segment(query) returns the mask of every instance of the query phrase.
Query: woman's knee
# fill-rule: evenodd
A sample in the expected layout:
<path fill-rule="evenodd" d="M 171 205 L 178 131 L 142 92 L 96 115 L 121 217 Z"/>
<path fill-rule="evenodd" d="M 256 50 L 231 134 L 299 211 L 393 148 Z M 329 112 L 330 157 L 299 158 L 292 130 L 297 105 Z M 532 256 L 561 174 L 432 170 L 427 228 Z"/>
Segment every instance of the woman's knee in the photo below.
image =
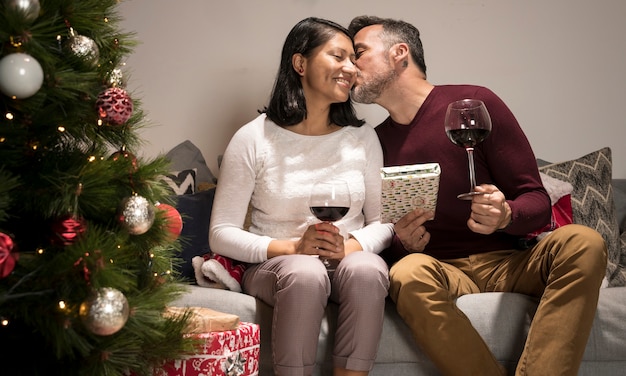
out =
<path fill-rule="evenodd" d="M 381 287 L 386 292 L 389 285 L 389 280 L 388 267 L 382 258 L 376 254 L 363 252 L 355 252 L 345 257 L 339 265 L 335 273 L 337 273 L 336 277 L 345 283 L 361 286 L 368 286 L 374 289 Z"/>
<path fill-rule="evenodd" d="M 330 294 L 330 283 L 326 268 L 318 259 L 311 256 L 299 255 L 286 256 L 289 259 L 281 269 L 277 284 L 277 290 L 282 291 L 288 290 L 303 294 L 306 296 L 311 297 L 317 294 L 323 295 L 326 299 Z"/>

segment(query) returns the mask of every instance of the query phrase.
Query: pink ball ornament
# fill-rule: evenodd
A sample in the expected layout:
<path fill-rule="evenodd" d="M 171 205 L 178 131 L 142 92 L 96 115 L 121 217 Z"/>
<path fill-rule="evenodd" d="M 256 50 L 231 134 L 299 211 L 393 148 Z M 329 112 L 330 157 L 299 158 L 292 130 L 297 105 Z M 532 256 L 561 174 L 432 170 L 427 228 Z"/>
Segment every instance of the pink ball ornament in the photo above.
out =
<path fill-rule="evenodd" d="M 11 274 L 19 258 L 19 253 L 14 252 L 14 243 L 12 239 L 9 235 L 0 232 L 0 279 L 4 278 Z"/>
<path fill-rule="evenodd" d="M 99 117 L 106 122 L 115 125 L 121 125 L 127 122 L 131 116 L 133 111 L 133 103 L 129 95 L 124 89 L 117 87 L 112 87 L 99 94 L 96 103 L 96 107 Z"/>
<path fill-rule="evenodd" d="M 42 67 L 38 61 L 30 55 L 23 53 L 13 53 L 3 57 L 0 61 L 0 91 L 7 96 L 18 99 L 28 98 L 38 92 L 42 85 L 44 76 Z"/>

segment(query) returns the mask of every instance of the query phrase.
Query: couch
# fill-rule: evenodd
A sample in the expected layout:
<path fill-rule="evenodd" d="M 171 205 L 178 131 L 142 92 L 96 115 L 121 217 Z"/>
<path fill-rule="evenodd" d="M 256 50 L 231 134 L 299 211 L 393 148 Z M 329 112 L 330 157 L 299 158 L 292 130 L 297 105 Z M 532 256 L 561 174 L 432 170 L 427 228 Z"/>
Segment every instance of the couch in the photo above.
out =
<path fill-rule="evenodd" d="M 555 163 L 538 160 L 541 172 L 572 184 L 571 201 L 574 222 L 589 225 L 603 234 L 609 249 L 609 264 L 601 292 L 595 319 L 580 369 L 579 375 L 625 375 L 626 367 L 626 274 L 623 269 L 626 264 L 626 179 L 611 179 L 612 166 L 610 149 L 605 148 L 573 160 Z M 192 256 L 207 253 L 206 237 L 213 192 L 209 190 L 179 197 L 178 206 L 184 221 L 182 238 L 188 241 L 182 255 L 181 273 L 191 279 L 186 291 L 172 305 L 177 306 L 204 307 L 238 315 L 241 321 L 259 323 L 261 330 L 260 375 L 273 375 L 270 344 L 272 308 L 248 295 L 223 289 L 202 287 L 194 283 L 190 262 Z M 462 296 L 457 301 L 457 305 L 467 316 L 486 342 L 498 360 L 513 374 L 538 302 L 534 299 L 517 293 L 481 293 Z M 369 375 L 438 375 L 437 371 L 429 360 L 416 346 L 408 328 L 397 313 L 393 304 L 389 299 L 386 304 L 382 336 L 375 364 Z M 337 308 L 336 304 L 330 303 L 320 329 L 316 375 L 332 375 L 331 355 Z"/>

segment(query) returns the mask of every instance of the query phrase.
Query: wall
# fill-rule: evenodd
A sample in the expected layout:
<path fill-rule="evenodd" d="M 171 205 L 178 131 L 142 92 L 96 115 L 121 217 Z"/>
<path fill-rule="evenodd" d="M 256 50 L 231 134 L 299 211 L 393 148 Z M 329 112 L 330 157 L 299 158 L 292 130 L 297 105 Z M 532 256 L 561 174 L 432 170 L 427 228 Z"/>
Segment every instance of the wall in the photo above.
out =
<path fill-rule="evenodd" d="M 136 99 L 140 99 L 152 125 L 142 132 L 147 142 L 141 155 L 151 156 L 165 152 L 185 139 L 190 139 L 201 149 L 211 169 L 218 175 L 217 156 L 223 152 L 232 134 L 242 125 L 256 116 L 258 110 L 266 104 L 277 68 L 280 51 L 286 34 L 296 22 L 310 15 L 332 19 L 346 26 L 355 15 L 367 14 L 405 19 L 420 29 L 425 50 L 429 81 L 434 84 L 469 83 L 490 87 L 507 102 L 525 131 L 538 157 L 555 162 L 577 157 L 605 146 L 613 149 L 614 177 L 626 178 L 626 115 L 626 0 L 526 0 L 420 0 L 283 0 L 248 1 L 244 0 L 212 1 L 202 0 L 127 0 L 120 3 L 123 29 L 134 32 L 141 43 L 127 61 L 128 88 Z M 374 126 L 387 114 L 377 105 L 357 105 L 358 113 Z"/>

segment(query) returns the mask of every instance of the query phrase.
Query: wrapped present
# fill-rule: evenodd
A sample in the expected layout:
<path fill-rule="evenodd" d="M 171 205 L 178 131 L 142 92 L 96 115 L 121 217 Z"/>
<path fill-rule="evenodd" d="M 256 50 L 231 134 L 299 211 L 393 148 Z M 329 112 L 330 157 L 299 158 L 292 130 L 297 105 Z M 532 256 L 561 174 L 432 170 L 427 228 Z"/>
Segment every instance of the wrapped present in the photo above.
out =
<path fill-rule="evenodd" d="M 395 166 L 385 167 L 381 168 L 382 187 L 381 208 L 381 221 L 384 223 L 390 222 L 395 223 L 407 213 L 417 208 L 421 208 L 428 210 L 435 211 L 437 200 L 441 170 L 439 163 L 426 163 L 422 164 Z"/>
<path fill-rule="evenodd" d="M 202 307 L 167 307 L 163 315 L 170 316 L 177 316 L 181 315 L 188 309 L 191 313 L 187 333 L 197 334 L 207 332 L 231 330 L 235 329 L 239 326 L 239 316 L 232 314 L 219 312 L 214 310 Z"/>
<path fill-rule="evenodd" d="M 224 331 L 189 334 L 199 340 L 196 353 L 183 358 L 169 361 L 154 371 L 154 376 L 248 376 L 259 375 L 260 331 L 259 325 L 245 322 L 240 322 L 237 329 Z"/>

